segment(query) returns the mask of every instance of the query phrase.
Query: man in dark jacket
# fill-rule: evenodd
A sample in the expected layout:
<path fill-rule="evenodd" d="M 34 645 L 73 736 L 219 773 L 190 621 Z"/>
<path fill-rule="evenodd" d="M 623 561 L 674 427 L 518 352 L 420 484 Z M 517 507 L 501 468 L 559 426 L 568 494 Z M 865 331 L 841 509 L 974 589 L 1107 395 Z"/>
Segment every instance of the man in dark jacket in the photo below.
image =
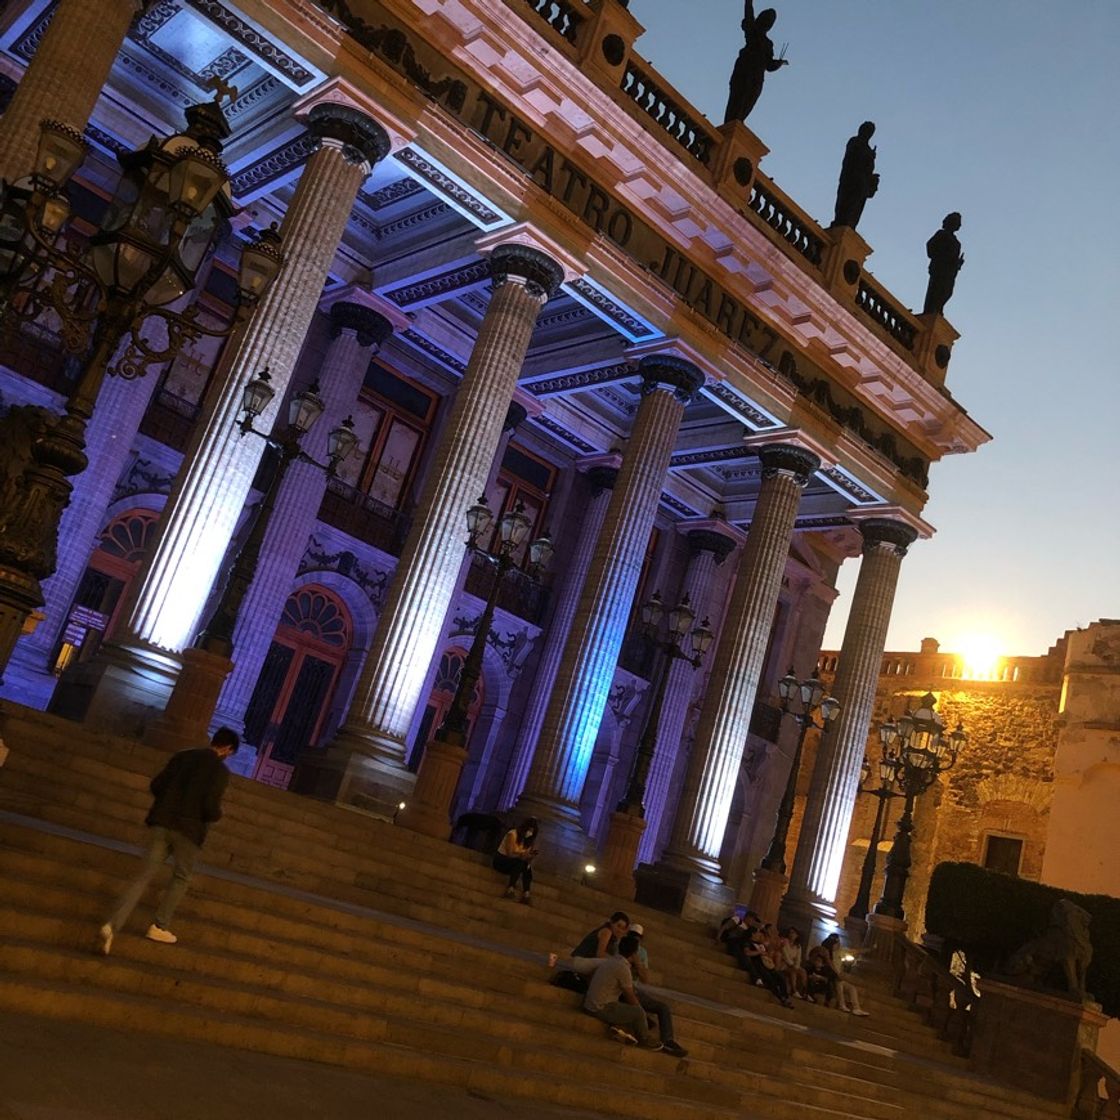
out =
<path fill-rule="evenodd" d="M 147 939 L 171 945 L 178 939 L 168 928 L 169 922 L 188 885 L 209 825 L 221 818 L 221 803 L 228 781 L 224 760 L 236 752 L 240 742 L 238 735 L 224 726 L 214 734 L 209 747 L 178 752 L 149 784 L 154 801 L 145 821 L 152 833 L 143 869 L 118 900 L 113 911 L 99 931 L 98 946 L 102 954 L 109 955 L 115 932 L 124 926 L 155 873 L 170 857 L 173 867 L 171 881 L 161 897 L 154 920 L 146 932 Z"/>

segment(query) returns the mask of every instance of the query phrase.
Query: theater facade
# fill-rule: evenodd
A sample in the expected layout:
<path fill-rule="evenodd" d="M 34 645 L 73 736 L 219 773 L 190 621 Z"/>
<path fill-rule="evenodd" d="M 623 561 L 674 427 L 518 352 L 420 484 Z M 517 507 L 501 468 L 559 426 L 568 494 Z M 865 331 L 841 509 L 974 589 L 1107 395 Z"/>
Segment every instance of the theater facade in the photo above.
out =
<path fill-rule="evenodd" d="M 61 522 L 57 561 L 4 671 L 3 696 L 173 747 L 222 722 L 244 731 L 253 778 L 439 831 L 468 812 L 542 818 L 546 861 L 577 875 L 593 859 L 605 884 L 631 893 L 636 863 L 691 912 L 751 892 L 750 874 L 769 840 L 797 735 L 776 706 L 776 684 L 791 665 L 804 677 L 814 668 L 842 562 L 860 569 L 833 689 L 842 709 L 817 751 L 786 898 L 824 916 L 834 905 L 895 588 L 907 550 L 933 534 L 923 517 L 930 464 L 988 439 L 947 388 L 956 333 L 940 314 L 915 315 L 865 268 L 870 248 L 852 228 L 821 226 L 765 175 L 766 146 L 741 122 L 714 127 L 638 53 L 641 24 L 620 0 L 157 0 L 12 0 L 0 14 L 0 171 L 10 183 L 31 171 L 41 119 L 51 116 L 83 132 L 90 154 L 69 184 L 73 251 L 103 224 L 123 153 L 180 130 L 188 107 L 215 100 L 230 128 L 222 146 L 235 211 L 192 296 L 199 319 L 219 332 L 234 316 L 238 256 L 254 233 L 276 224 L 284 249 L 280 274 L 249 320 L 226 337 L 193 337 L 145 377 L 108 376 L 86 431 L 87 458 Z M 31 319 L 8 314 L 0 342 L 2 404 L 60 411 L 82 368 L 50 312 Z M 253 427 L 280 434 L 310 393 L 323 408 L 298 457 L 279 476 L 283 443 L 241 433 L 244 387 L 266 369 L 274 392 Z M 198 644 L 265 504 L 271 513 L 224 659 Z M 666 657 L 643 631 L 655 592 L 668 610 L 683 600 L 711 642 L 696 659 Z M 359 447 L 327 473 L 328 434 L 349 418 Z M 468 516 L 483 495 L 493 519 L 468 550 Z M 652 727 L 652 755 L 634 805 L 634 765 Z M 459 735 L 439 740 L 451 712 Z"/>

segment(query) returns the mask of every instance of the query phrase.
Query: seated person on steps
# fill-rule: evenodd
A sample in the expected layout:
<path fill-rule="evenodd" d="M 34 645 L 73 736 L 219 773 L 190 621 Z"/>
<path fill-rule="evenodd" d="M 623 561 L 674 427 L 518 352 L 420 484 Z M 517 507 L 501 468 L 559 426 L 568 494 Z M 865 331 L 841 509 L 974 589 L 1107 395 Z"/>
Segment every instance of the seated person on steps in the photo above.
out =
<path fill-rule="evenodd" d="M 839 935 L 834 933 L 825 938 L 819 949 L 825 960 L 825 967 L 830 976 L 837 998 L 839 1010 L 850 1013 L 858 1017 L 867 1017 L 869 1013 L 861 1009 L 858 989 L 841 974 L 841 948 Z"/>
<path fill-rule="evenodd" d="M 510 829 L 504 836 L 492 861 L 493 868 L 509 877 L 505 897 L 514 899 L 519 878 L 522 889 L 521 902 L 527 905 L 531 903 L 532 863 L 539 851 L 536 845 L 539 829 L 538 821 L 530 816 L 514 829 Z"/>
<path fill-rule="evenodd" d="M 676 1042 L 671 1007 L 667 1002 L 655 996 L 649 986 L 649 958 L 644 943 L 644 927 L 636 923 L 630 926 L 630 935 L 635 936 L 639 939 L 637 954 L 632 963 L 632 973 L 635 991 L 642 1009 L 648 1014 L 656 1017 L 663 1049 L 671 1055 L 684 1058 L 688 1052 Z"/>
<path fill-rule="evenodd" d="M 550 981 L 553 985 L 580 992 L 587 992 L 587 978 L 594 970 L 600 960 L 616 953 L 619 940 L 628 932 L 630 924 L 628 916 L 620 911 L 612 914 L 608 920 L 585 935 L 567 958 L 560 959 L 557 954 L 550 954 L 550 967 L 555 967 L 556 961 L 561 960 Z"/>

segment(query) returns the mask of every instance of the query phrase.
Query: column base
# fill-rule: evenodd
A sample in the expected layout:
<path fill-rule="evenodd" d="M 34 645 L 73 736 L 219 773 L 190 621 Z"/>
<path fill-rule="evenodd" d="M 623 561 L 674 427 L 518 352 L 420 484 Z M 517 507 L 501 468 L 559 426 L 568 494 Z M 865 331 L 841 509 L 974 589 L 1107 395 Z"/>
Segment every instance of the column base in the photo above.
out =
<path fill-rule="evenodd" d="M 638 859 L 638 849 L 647 825 L 643 816 L 616 810 L 611 816 L 607 836 L 600 855 L 596 879 L 598 886 L 609 893 L 628 899 L 634 899 L 636 892 L 635 869 Z"/>
<path fill-rule="evenodd" d="M 28 648 L 24 642 L 17 642 L 10 660 L 3 671 L 3 678 L 0 684 L 0 698 L 7 699 L 40 711 L 45 711 L 49 705 L 59 678 L 47 665 L 41 651 Z"/>
<path fill-rule="evenodd" d="M 890 971 L 900 955 L 898 935 L 907 931 L 909 925 L 905 920 L 871 912 L 866 918 L 866 932 L 863 940 L 859 963 L 861 971 Z"/>
<path fill-rule="evenodd" d="M 641 864 L 635 873 L 637 884 L 636 900 L 643 905 L 678 915 L 688 920 L 717 924 L 731 912 L 736 902 L 734 891 L 715 873 L 701 868 L 688 868 L 662 860 L 658 864 Z"/>
<path fill-rule="evenodd" d="M 399 811 L 395 819 L 397 824 L 416 832 L 442 840 L 449 840 L 452 829 L 450 818 L 451 807 L 461 774 L 469 753 L 460 743 L 436 736 L 426 746 L 411 796 L 405 802 L 405 808 Z"/>
<path fill-rule="evenodd" d="M 44 601 L 38 580 L 26 573 L 6 565 L 0 565 L 0 681 L 20 636 L 27 632 L 29 621 Z"/>
<path fill-rule="evenodd" d="M 530 796 L 523 793 L 511 813 L 511 821 L 515 823 L 531 816 L 540 822 L 541 853 L 534 861 L 534 870 L 565 878 L 581 880 L 590 886 L 600 887 L 599 860 L 593 841 L 584 831 L 578 808 Z M 587 872 L 586 867 L 595 867 L 595 872 Z"/>
<path fill-rule="evenodd" d="M 807 899 L 787 894 L 780 904 L 780 921 L 783 926 L 792 925 L 801 932 L 803 944 L 809 947 L 818 945 L 828 934 L 842 932 L 835 906 L 831 903 L 820 899 Z"/>
<path fill-rule="evenodd" d="M 984 978 L 979 982 L 981 997 L 974 1005 L 971 1059 L 974 1070 L 1008 1086 L 1072 1106 L 1080 1087 L 1081 1049 L 1095 1050 L 1100 1028 L 1108 1021 L 1099 1005 L 1056 994 L 1025 989 Z"/>
<path fill-rule="evenodd" d="M 84 723 L 94 728 L 137 739 L 142 738 L 146 724 L 164 711 L 182 663 L 177 655 L 138 644 L 108 643 L 94 660 L 69 667 L 59 679 L 48 711 Z"/>
<path fill-rule="evenodd" d="M 789 882 L 788 876 L 783 873 L 758 866 L 753 873 L 753 885 L 748 906 L 767 923 L 777 923 L 782 899 Z"/>
<path fill-rule="evenodd" d="M 209 730 L 220 691 L 234 664 L 227 658 L 209 651 L 191 647 L 182 652 L 182 666 L 164 711 L 147 725 L 143 740 L 150 745 L 174 751 L 204 745 L 209 739 Z"/>

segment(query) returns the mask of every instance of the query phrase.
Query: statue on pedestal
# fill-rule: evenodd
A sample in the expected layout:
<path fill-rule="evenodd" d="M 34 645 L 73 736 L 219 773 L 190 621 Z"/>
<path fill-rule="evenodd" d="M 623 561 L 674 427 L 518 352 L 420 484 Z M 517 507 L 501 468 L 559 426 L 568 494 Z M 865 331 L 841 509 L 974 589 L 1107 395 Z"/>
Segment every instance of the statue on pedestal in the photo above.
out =
<path fill-rule="evenodd" d="M 929 260 L 929 280 L 922 313 L 943 315 L 945 306 L 953 294 L 956 278 L 965 260 L 956 233 L 961 227 L 962 221 L 960 213 L 954 212 L 946 216 L 940 229 L 928 241 L 926 247 Z"/>
<path fill-rule="evenodd" d="M 776 20 L 776 11 L 771 8 L 765 9 L 756 16 L 753 9 L 753 0 L 745 0 L 744 18 L 741 25 L 745 36 L 745 45 L 739 52 L 729 84 L 729 96 L 723 122 L 744 121 L 753 109 L 761 93 L 766 73 L 776 71 L 789 63 L 783 56 L 775 59 L 774 46 L 768 35 Z"/>
<path fill-rule="evenodd" d="M 838 185 L 833 226 L 844 226 L 855 230 L 868 199 L 876 194 L 879 184 L 879 175 L 875 173 L 876 149 L 869 142 L 875 131 L 874 122 L 866 121 L 859 128 L 858 133 L 847 142 Z"/>
<path fill-rule="evenodd" d="M 1006 970 L 1010 976 L 1023 978 L 1038 987 L 1045 987 L 1055 974 L 1060 973 L 1069 994 L 1079 1001 L 1089 998 L 1086 988 L 1086 975 L 1092 959 L 1093 949 L 1090 933 L 1091 915 L 1071 900 L 1063 898 L 1053 904 L 1047 930 L 1020 947 L 1009 959 Z"/>

